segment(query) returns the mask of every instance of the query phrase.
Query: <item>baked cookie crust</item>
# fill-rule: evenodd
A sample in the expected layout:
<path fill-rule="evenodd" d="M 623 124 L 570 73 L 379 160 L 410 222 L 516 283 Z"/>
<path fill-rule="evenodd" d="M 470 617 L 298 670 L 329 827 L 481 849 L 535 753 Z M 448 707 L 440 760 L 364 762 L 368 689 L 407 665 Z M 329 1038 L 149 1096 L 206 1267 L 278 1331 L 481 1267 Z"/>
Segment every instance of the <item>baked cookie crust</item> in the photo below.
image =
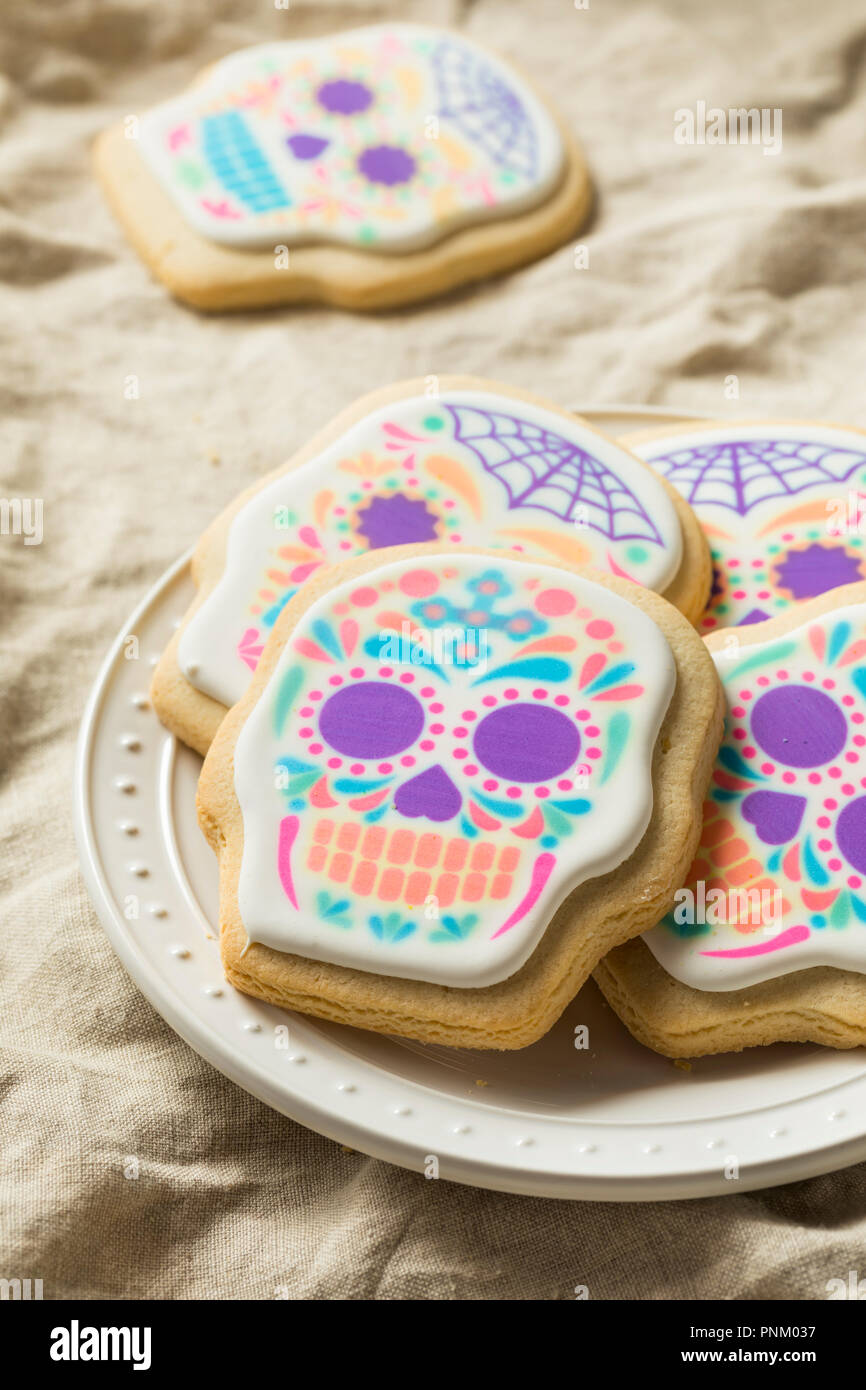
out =
<path fill-rule="evenodd" d="M 657 961 L 643 941 L 636 939 L 616 948 L 595 969 L 593 975 L 605 998 L 638 1042 L 667 1057 L 689 1059 L 780 1042 L 818 1043 L 841 1050 L 866 1045 L 866 977 L 854 972 L 818 967 L 726 993 L 698 991 L 674 979 Z"/>

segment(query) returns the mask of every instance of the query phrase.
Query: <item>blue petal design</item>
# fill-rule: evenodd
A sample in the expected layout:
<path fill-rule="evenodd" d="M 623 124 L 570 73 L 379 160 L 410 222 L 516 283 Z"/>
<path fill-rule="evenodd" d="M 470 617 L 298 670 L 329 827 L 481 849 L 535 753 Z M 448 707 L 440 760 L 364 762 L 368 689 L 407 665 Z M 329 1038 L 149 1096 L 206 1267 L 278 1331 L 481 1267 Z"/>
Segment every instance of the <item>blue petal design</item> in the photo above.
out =
<path fill-rule="evenodd" d="M 608 749 L 601 779 L 601 785 L 605 783 L 613 774 L 619 762 L 627 741 L 631 723 L 630 716 L 624 711 L 619 711 L 614 714 L 609 723 L 607 739 Z"/>
<path fill-rule="evenodd" d="M 849 916 L 849 902 L 847 894 L 841 893 L 831 907 L 829 917 L 831 925 L 836 928 L 843 927 L 847 924 Z"/>
<path fill-rule="evenodd" d="M 274 706 L 274 725 L 277 735 L 281 734 L 285 721 L 304 680 L 304 674 L 302 668 L 298 666 L 294 666 L 285 674 L 279 686 Z"/>
<path fill-rule="evenodd" d="M 312 633 L 319 645 L 338 660 L 342 660 L 343 654 L 340 644 L 331 626 L 325 619 L 319 618 L 312 623 L 311 628 Z"/>
<path fill-rule="evenodd" d="M 574 828 L 572 823 L 567 816 L 553 806 L 549 801 L 545 801 L 542 806 L 543 814 L 546 822 L 553 835 L 558 838 L 566 838 L 571 834 Z M 542 837 L 543 844 L 547 837 Z"/>
<path fill-rule="evenodd" d="M 491 798 L 477 791 L 473 791 L 474 798 L 494 814 L 506 818 L 517 818 L 524 814 L 524 806 L 510 802 L 505 802 Z"/>
<path fill-rule="evenodd" d="M 316 769 L 311 772 L 290 776 L 286 790 L 291 795 L 299 795 L 305 792 L 317 782 L 321 778 L 320 770 Z"/>
<path fill-rule="evenodd" d="M 758 773 L 729 745 L 723 745 L 718 754 L 718 760 L 729 771 L 741 777 L 751 780 L 765 780 L 762 775 Z"/>
<path fill-rule="evenodd" d="M 349 900 L 345 899 L 333 901 L 328 891 L 322 890 L 317 894 L 316 903 L 320 916 L 331 923 L 338 926 L 347 927 L 351 925 L 351 920 L 346 915 L 351 906 Z"/>
<path fill-rule="evenodd" d="M 369 928 L 378 939 L 397 942 L 412 934 L 416 929 L 416 923 L 409 919 L 402 920 L 400 912 L 390 912 L 384 919 L 377 914 L 371 916 L 368 920 Z"/>
<path fill-rule="evenodd" d="M 572 674 L 572 666 L 559 658 L 539 657 L 515 661 L 496 668 L 473 681 L 473 687 L 497 679 L 520 677 L 558 682 L 566 681 Z"/>
<path fill-rule="evenodd" d="M 803 857 L 804 865 L 812 881 L 820 886 L 826 886 L 830 880 L 830 876 L 818 860 L 811 846 L 811 839 L 807 837 L 803 846 Z"/>
<path fill-rule="evenodd" d="M 785 642 L 783 641 L 768 650 L 761 648 L 758 652 L 743 660 L 729 671 L 725 671 L 725 680 L 735 680 L 753 669 L 767 665 L 773 662 L 782 661 L 796 651 L 796 643 L 792 641 Z"/>
<path fill-rule="evenodd" d="M 827 655 L 828 663 L 833 665 L 842 653 L 850 638 L 851 632 L 850 622 L 844 621 L 837 624 L 832 631 L 828 644 Z"/>
<path fill-rule="evenodd" d="M 297 587 L 292 587 L 287 590 L 278 601 L 273 604 L 262 616 L 263 624 L 268 627 L 272 627 L 285 606 L 297 591 Z"/>
<path fill-rule="evenodd" d="M 387 777 L 373 780 L 367 779 L 345 778 L 337 779 L 334 784 L 336 790 L 344 794 L 355 795 L 361 795 L 378 789 L 390 783 L 394 779 Z"/>
<path fill-rule="evenodd" d="M 282 756 L 277 761 L 277 766 L 283 768 L 291 774 L 304 773 L 318 770 L 315 765 L 306 763 L 289 756 Z"/>
<path fill-rule="evenodd" d="M 592 804 L 589 800 L 583 799 L 571 799 L 569 800 L 557 800 L 550 803 L 557 809 L 572 815 L 582 815 L 587 813 L 591 808 Z"/>
<path fill-rule="evenodd" d="M 445 684 L 450 684 L 450 680 L 446 672 L 442 667 L 431 661 L 403 661 L 401 644 L 401 655 L 396 657 L 383 649 L 382 634 L 368 638 L 363 645 L 363 650 L 370 658 L 380 663 L 407 665 L 411 670 L 434 672 Z M 396 639 L 400 643 L 400 634 L 390 633 Z M 454 662 L 458 666 L 464 663 Z M 411 652 L 412 645 L 408 644 Z"/>
<path fill-rule="evenodd" d="M 636 669 L 635 663 L 625 662 L 616 665 L 603 672 L 592 682 L 586 687 L 585 694 L 589 696 L 609 688 L 627 679 Z"/>
<path fill-rule="evenodd" d="M 429 940 L 433 942 L 444 941 L 452 942 L 465 939 L 470 933 L 479 920 L 477 914 L 467 914 L 461 921 L 451 915 L 446 915 L 442 917 L 438 928 L 431 933 Z"/>

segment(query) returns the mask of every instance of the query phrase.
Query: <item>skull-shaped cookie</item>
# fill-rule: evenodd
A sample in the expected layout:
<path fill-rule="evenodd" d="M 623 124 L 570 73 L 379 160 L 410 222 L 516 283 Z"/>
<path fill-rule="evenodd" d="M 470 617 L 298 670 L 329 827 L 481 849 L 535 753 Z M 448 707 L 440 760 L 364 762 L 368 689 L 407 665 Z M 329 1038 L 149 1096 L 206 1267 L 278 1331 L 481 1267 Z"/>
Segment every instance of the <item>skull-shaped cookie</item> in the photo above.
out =
<path fill-rule="evenodd" d="M 536 946 L 557 906 L 577 885 L 622 863 L 642 840 L 653 806 L 651 766 L 655 740 L 675 685 L 675 662 L 665 637 L 648 615 L 609 589 L 569 571 L 539 563 L 465 553 L 437 553 L 393 560 L 328 590 L 303 611 L 238 736 L 232 764 L 244 835 L 237 901 L 248 938 L 281 951 L 390 976 L 468 987 L 490 985 L 516 972 Z"/>
<path fill-rule="evenodd" d="M 677 979 L 700 990 L 733 990 L 818 964 L 866 972 L 866 602 L 866 586 L 858 584 L 824 600 L 823 611 L 797 627 L 776 622 L 763 642 L 764 623 L 741 644 L 735 632 L 720 633 L 708 640 L 727 695 L 727 733 L 719 753 L 705 810 L 701 846 L 675 911 L 643 938 L 661 964 Z"/>
<path fill-rule="evenodd" d="M 708 425 L 633 437 L 628 445 L 672 483 L 692 506 L 709 537 L 714 559 L 714 589 L 701 631 L 765 621 L 786 611 L 790 606 L 866 577 L 866 433 L 855 429 L 805 423 L 772 422 Z"/>
<path fill-rule="evenodd" d="M 203 237 L 235 247 L 268 248 L 326 241 L 362 249 L 403 251 L 433 244 L 464 225 L 512 216 L 544 200 L 563 174 L 564 148 L 553 119 L 518 75 L 465 38 L 416 25 L 377 26 L 324 38 L 269 44 L 244 50 L 217 63 L 188 92 L 148 112 L 141 121 L 140 148 L 152 170 L 189 225 Z"/>
<path fill-rule="evenodd" d="M 592 564 L 662 592 L 679 580 L 685 551 L 680 517 L 665 485 L 627 451 L 580 420 L 489 383 L 462 385 L 443 377 L 432 400 L 415 382 L 388 392 L 390 399 L 365 410 L 362 400 L 354 423 L 309 452 L 299 467 L 281 471 L 244 500 L 219 548 L 226 555 L 222 575 L 183 628 L 177 658 L 183 675 L 195 687 L 229 707 L 241 697 L 279 613 L 301 585 L 323 567 L 359 553 L 396 545 L 430 542 L 499 546 L 580 565 Z M 695 615 L 705 594 L 699 592 Z"/>

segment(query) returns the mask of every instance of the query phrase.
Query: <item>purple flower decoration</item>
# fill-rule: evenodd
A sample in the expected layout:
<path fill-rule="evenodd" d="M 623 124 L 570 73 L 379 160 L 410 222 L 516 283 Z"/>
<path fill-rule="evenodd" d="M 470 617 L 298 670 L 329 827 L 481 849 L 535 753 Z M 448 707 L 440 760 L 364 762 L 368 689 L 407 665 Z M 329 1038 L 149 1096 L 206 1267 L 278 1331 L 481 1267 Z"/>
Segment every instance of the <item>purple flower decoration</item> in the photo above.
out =
<path fill-rule="evenodd" d="M 359 171 L 369 182 L 390 187 L 409 182 L 415 173 L 416 163 L 413 157 L 400 146 L 383 145 L 366 148 L 359 157 L 358 162 Z"/>
<path fill-rule="evenodd" d="M 815 542 L 800 550 L 792 550 L 777 567 L 776 574 L 779 587 L 788 589 L 797 601 L 817 596 L 835 588 L 860 580 L 862 576 L 859 560 L 838 546 L 826 545 Z"/>
<path fill-rule="evenodd" d="M 396 493 L 391 496 L 373 498 L 368 506 L 360 513 L 356 529 L 368 540 L 371 550 L 389 546 L 435 540 L 437 536 L 436 520 L 423 500 L 411 498 L 401 493 Z"/>
<path fill-rule="evenodd" d="M 347 116 L 360 114 L 368 110 L 374 99 L 373 92 L 363 82 L 344 79 L 336 79 L 325 83 L 319 88 L 316 95 L 319 103 L 328 113 Z"/>

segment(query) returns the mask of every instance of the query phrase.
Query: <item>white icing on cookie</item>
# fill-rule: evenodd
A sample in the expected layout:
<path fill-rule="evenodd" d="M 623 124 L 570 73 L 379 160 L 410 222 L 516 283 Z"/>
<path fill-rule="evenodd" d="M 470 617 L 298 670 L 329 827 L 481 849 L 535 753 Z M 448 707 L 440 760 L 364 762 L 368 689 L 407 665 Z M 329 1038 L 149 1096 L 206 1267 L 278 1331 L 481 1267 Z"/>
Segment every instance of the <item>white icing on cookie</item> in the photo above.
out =
<path fill-rule="evenodd" d="M 795 603 L 866 577 L 866 433 L 804 422 L 767 422 L 704 427 L 633 445 L 634 451 L 676 486 L 695 511 L 709 537 L 715 564 L 714 589 L 701 631 L 761 621 L 777 616 Z"/>
<path fill-rule="evenodd" d="M 512 216 L 544 201 L 562 179 L 565 152 L 554 121 L 517 73 L 460 35 L 415 25 L 369 27 L 319 39 L 274 43 L 243 50 L 216 63 L 190 91 L 149 111 L 141 122 L 140 147 L 154 173 L 191 227 L 209 240 L 249 249 L 329 242 L 361 249 L 401 252 L 430 245 L 463 226 Z"/>
<path fill-rule="evenodd" d="M 508 977 L 528 959 L 559 904 L 578 884 L 623 862 L 643 839 L 653 806 L 651 754 L 676 682 L 675 661 L 663 634 L 645 613 L 604 588 L 556 567 L 464 554 L 393 561 L 333 589 L 307 609 L 238 737 L 234 755 L 235 786 L 243 818 L 243 853 L 237 902 L 249 939 L 282 951 L 382 974 L 463 987 L 491 985 Z"/>
<path fill-rule="evenodd" d="M 341 437 L 300 468 L 285 473 L 256 494 L 233 519 L 228 536 L 225 568 L 218 584 L 184 629 L 179 648 L 180 669 L 195 687 L 230 707 L 243 694 L 268 634 L 282 606 L 316 568 L 370 549 L 415 542 L 443 541 L 519 549 L 524 553 L 607 569 L 662 592 L 678 573 L 682 552 L 681 526 L 670 498 L 655 476 L 620 446 L 585 425 L 503 393 L 447 390 L 434 400 L 420 395 L 399 399 L 359 420 Z"/>
<path fill-rule="evenodd" d="M 699 990 L 733 990 L 812 966 L 829 965 L 866 974 L 866 605 L 838 608 L 767 643 L 723 648 L 712 653 L 727 695 L 726 731 L 706 803 L 702 844 L 675 912 L 643 937 L 656 958 L 673 977 Z"/>

